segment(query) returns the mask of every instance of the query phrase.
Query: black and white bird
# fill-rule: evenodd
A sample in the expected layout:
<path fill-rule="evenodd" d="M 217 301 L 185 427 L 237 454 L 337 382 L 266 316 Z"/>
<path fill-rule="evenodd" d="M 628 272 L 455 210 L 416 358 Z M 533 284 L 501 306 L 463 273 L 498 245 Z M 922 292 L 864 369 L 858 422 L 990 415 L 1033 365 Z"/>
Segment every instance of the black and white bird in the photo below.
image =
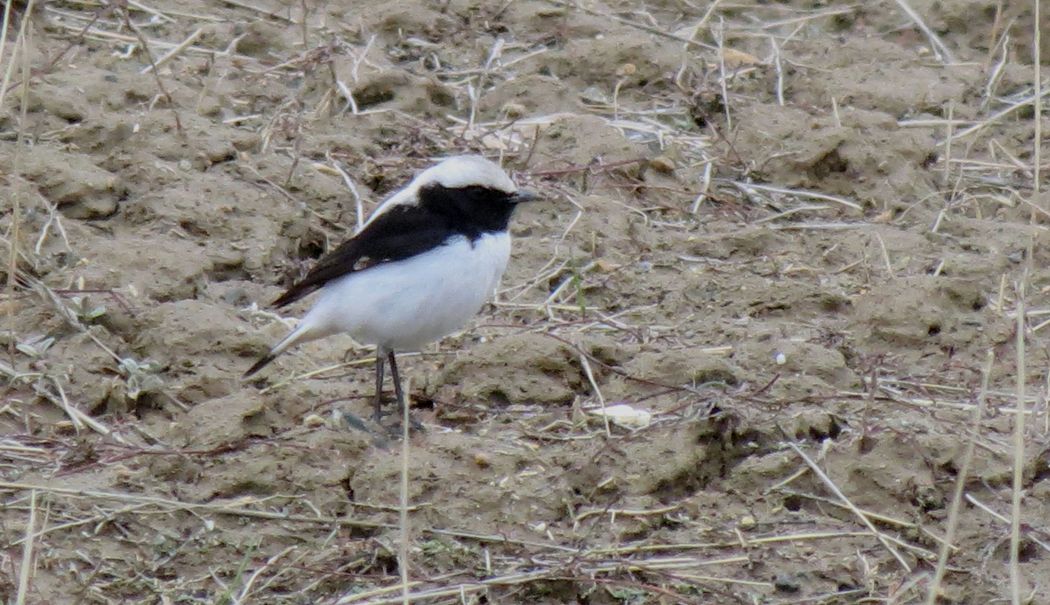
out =
<path fill-rule="evenodd" d="M 385 360 L 389 361 L 396 397 L 401 406 L 405 404 L 396 363 L 396 352 L 414 351 L 464 327 L 494 292 L 508 263 L 511 246 L 508 224 L 517 205 L 537 198 L 532 192 L 520 189 L 498 165 L 478 155 L 450 157 L 417 175 L 407 186 L 379 205 L 358 233 L 325 256 L 302 278 L 271 304 L 281 308 L 319 290 L 317 301 L 294 330 L 275 345 L 244 374 L 245 378 L 254 374 L 292 346 L 338 333 L 347 333 L 359 344 L 376 346 L 375 421 L 380 422 Z"/>

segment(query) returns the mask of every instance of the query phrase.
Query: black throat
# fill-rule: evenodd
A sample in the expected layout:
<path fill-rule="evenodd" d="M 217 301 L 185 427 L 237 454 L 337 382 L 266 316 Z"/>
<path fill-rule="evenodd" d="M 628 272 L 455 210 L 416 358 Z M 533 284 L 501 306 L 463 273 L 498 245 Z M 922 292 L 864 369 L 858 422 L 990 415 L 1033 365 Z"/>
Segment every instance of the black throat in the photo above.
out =
<path fill-rule="evenodd" d="M 506 230 L 516 205 L 511 199 L 511 194 L 494 188 L 479 186 L 473 186 L 450 188 L 435 183 L 422 187 L 419 192 L 419 203 L 426 211 L 444 219 L 447 228 L 454 233 L 464 235 L 473 243 L 482 235 Z"/>

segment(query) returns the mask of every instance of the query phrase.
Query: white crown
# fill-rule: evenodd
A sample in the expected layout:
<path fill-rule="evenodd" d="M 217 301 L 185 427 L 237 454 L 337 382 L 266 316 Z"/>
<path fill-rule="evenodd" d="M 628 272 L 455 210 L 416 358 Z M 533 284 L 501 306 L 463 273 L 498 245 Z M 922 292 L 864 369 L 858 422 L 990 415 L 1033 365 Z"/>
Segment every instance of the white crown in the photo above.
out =
<path fill-rule="evenodd" d="M 515 192 L 517 187 L 505 172 L 495 163 L 481 156 L 475 155 L 452 156 L 420 173 L 410 184 L 409 188 L 419 188 L 431 183 L 437 183 L 447 188 L 458 188 L 470 186 L 479 186 L 497 189 L 509 193 Z"/>
<path fill-rule="evenodd" d="M 497 189 L 509 193 L 517 192 L 517 186 L 499 165 L 479 155 L 462 155 L 448 158 L 418 174 L 409 184 L 382 203 L 365 222 L 365 226 L 384 212 L 397 205 L 418 203 L 418 191 L 424 186 L 435 183 L 448 188 L 458 188 L 470 186 L 479 186 Z"/>

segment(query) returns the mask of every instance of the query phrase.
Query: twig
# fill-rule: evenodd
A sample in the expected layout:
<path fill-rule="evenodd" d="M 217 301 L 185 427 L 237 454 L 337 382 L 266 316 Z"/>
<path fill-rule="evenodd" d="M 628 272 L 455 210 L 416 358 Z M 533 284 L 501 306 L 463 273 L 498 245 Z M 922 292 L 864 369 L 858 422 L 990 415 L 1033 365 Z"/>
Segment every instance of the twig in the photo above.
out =
<path fill-rule="evenodd" d="M 850 501 L 830 478 L 818 465 L 793 442 L 789 441 L 787 443 L 803 460 L 809 467 L 822 481 L 850 510 L 868 529 L 891 554 L 898 562 L 906 572 L 911 573 L 911 567 L 903 557 L 893 546 L 886 536 L 875 527 L 866 515 L 862 512 Z"/>
<path fill-rule="evenodd" d="M 718 26 L 715 30 L 715 37 L 717 44 L 720 88 L 721 92 L 723 108 L 726 120 L 726 133 L 732 133 L 732 126 L 728 88 L 728 80 L 725 61 L 724 37 L 725 27 L 724 19 L 720 16 Z"/>
<path fill-rule="evenodd" d="M 913 523 L 858 507 L 860 511 L 874 522 L 920 531 L 939 544 L 948 544 L 945 540 L 925 528 Z M 786 489 L 780 489 L 783 494 L 794 495 L 842 509 L 849 510 L 848 506 L 833 499 L 819 496 L 813 494 Z M 935 558 L 936 554 L 920 547 L 894 540 L 898 543 L 911 550 L 931 559 Z M 799 472 L 793 473 L 789 480 L 799 477 L 799 473 L 809 473 L 808 467 L 802 467 Z M 956 546 L 948 545 L 953 552 L 959 550 Z M 773 490 L 775 486 L 764 491 L 768 493 Z M 783 480 L 777 484 L 784 484 Z"/>
<path fill-rule="evenodd" d="M 561 0 L 545 0 L 550 4 L 564 8 L 568 10 L 576 10 L 601 18 L 607 19 L 660 37 L 677 41 L 686 45 L 713 51 L 718 49 L 716 47 L 672 34 L 662 29 L 645 25 L 635 20 L 628 19 L 604 13 L 579 5 L 573 5 Z"/>
<path fill-rule="evenodd" d="M 138 505 L 154 505 L 190 513 L 207 512 L 214 514 L 318 525 L 391 530 L 399 530 L 398 524 L 357 520 L 344 516 L 336 517 L 285 513 L 247 508 L 244 501 L 197 503 L 144 495 L 98 490 L 75 489 L 43 484 L 0 481 L 0 489 L 27 491 L 32 490 L 83 498 L 94 498 L 134 503 Z M 565 553 L 575 555 L 580 553 L 580 549 L 559 544 L 517 539 L 502 535 L 494 535 L 444 528 L 424 527 L 419 530 L 428 534 L 445 536 L 495 544 L 506 544 Z"/>
<path fill-rule="evenodd" d="M 797 207 L 772 215 L 755 220 L 752 224 L 756 225 L 774 221 L 796 214 L 804 212 L 809 212 L 829 209 L 832 206 L 815 204 L 816 205 L 805 205 Z"/>
<path fill-rule="evenodd" d="M 1043 96 L 1041 78 L 1041 19 L 1040 0 L 1033 0 L 1033 57 L 1033 85 L 1034 89 L 1033 100 L 1034 107 L 1033 128 L 1033 156 L 1032 179 L 1032 194 L 1031 199 L 1033 207 L 1030 223 L 1035 223 L 1035 208 L 1040 207 L 1041 181 L 1042 129 L 1042 100 Z"/>
<path fill-rule="evenodd" d="M 37 394 L 53 403 L 64 411 L 78 432 L 86 426 L 92 430 L 102 435 L 108 436 L 112 435 L 116 440 L 123 443 L 122 438 L 118 435 L 113 435 L 112 431 L 90 416 L 82 412 L 70 403 L 58 379 L 54 377 L 49 377 L 58 392 L 57 397 L 38 383 L 33 387 Z"/>
<path fill-rule="evenodd" d="M 740 542 L 737 538 L 731 541 L 669 544 L 639 544 L 624 546 L 597 548 L 585 552 L 590 556 L 616 556 L 628 554 L 675 551 L 679 552 L 717 548 L 727 548 L 740 547 Z M 801 533 L 785 534 L 748 539 L 747 543 L 752 546 L 757 545 L 777 544 L 812 540 L 815 541 L 836 538 L 870 537 L 871 533 L 867 531 L 814 531 Z"/>
<path fill-rule="evenodd" d="M 18 179 L 12 199 L 12 212 L 6 289 L 9 300 L 13 298 L 17 283 L 21 220 L 21 200 L 23 192 L 23 180 Z M 28 82 L 30 72 L 27 24 L 34 6 L 34 0 L 30 0 L 27 4 L 20 27 L 18 40 L 12 53 L 12 57 L 4 76 L 3 87 L 0 91 L 0 107 L 2 107 L 8 83 L 15 67 L 18 63 L 17 59 L 21 58 L 24 81 Z M 20 109 L 20 122 L 18 126 L 16 147 L 13 160 L 13 172 L 16 176 L 21 174 L 22 151 L 25 147 L 25 132 L 27 120 L 28 98 L 29 85 L 22 87 Z M 7 316 L 10 335 L 16 334 L 15 307 L 9 304 Z M 5 39 L 9 23 L 12 2 L 5 3 L 5 11 L 2 25 Z M 13 363 L 16 341 L 15 337 L 10 339 L 8 349 L 9 356 Z"/>
<path fill-rule="evenodd" d="M 410 424 L 409 403 L 407 397 L 407 393 L 411 392 L 410 380 L 406 380 L 404 401 L 402 401 L 402 435 L 399 520 L 400 524 L 400 541 L 399 566 L 402 590 L 402 598 L 404 605 L 408 605 L 410 591 L 409 568 L 410 532 L 408 516 L 409 500 L 409 493 L 410 436 L 409 434 Z"/>
<path fill-rule="evenodd" d="M 705 166 L 701 180 L 700 192 L 695 199 L 690 210 L 690 214 L 696 214 L 698 211 L 700 206 L 707 198 L 712 180 L 712 174 L 714 163 L 713 161 L 708 161 Z"/>
<path fill-rule="evenodd" d="M 721 0 L 714 0 L 706 9 L 700 20 L 691 26 L 690 25 L 688 40 L 693 41 L 701 30 L 707 23 L 721 2 Z M 683 44 L 683 51 L 689 51 L 689 45 L 687 44 Z"/>
<path fill-rule="evenodd" d="M 174 23 L 176 20 L 164 13 L 158 10 L 143 4 L 134 0 L 127 0 L 127 4 L 144 12 L 153 15 L 158 18 L 169 23 Z"/>
<path fill-rule="evenodd" d="M 642 572 L 664 570 L 689 569 L 704 566 L 723 565 L 733 563 L 745 563 L 749 561 L 748 556 L 733 556 L 710 560 L 700 560 L 690 557 L 674 557 L 670 558 L 634 561 L 621 561 L 579 566 L 574 570 L 580 577 L 590 577 L 601 574 L 624 572 Z M 478 581 L 461 583 L 453 586 L 429 589 L 411 593 L 409 597 L 410 601 L 419 601 L 432 598 L 464 595 L 481 591 L 494 586 L 515 586 L 546 579 L 565 578 L 563 566 L 552 561 L 548 568 L 499 576 Z M 394 597 L 371 599 L 369 595 L 349 594 L 336 601 L 336 605 L 396 605 L 404 602 L 402 597 Z"/>
<path fill-rule="evenodd" d="M 1026 369 L 1025 356 L 1025 287 L 1028 273 L 1026 268 L 1017 287 L 1017 314 L 1015 327 L 1016 365 L 1015 373 L 1017 397 L 1013 439 L 1013 469 L 1009 568 L 1010 566 L 1011 595 L 1013 605 L 1021 605 L 1021 573 L 1019 565 L 1020 542 L 1021 509 L 1023 486 L 1024 451 Z"/>
<path fill-rule="evenodd" d="M 834 8 L 805 15 L 767 22 L 761 24 L 762 29 L 774 29 L 786 25 L 801 23 L 812 20 L 854 13 L 862 4 L 858 3 L 853 5 L 842 8 Z"/>
<path fill-rule="evenodd" d="M 290 546 L 269 558 L 264 564 L 254 571 L 245 583 L 236 599 L 232 602 L 238 604 L 245 603 L 251 591 L 252 586 L 261 574 L 272 566 L 278 560 L 294 550 L 298 547 L 294 546 Z"/>
<path fill-rule="evenodd" d="M 468 83 L 468 94 L 470 101 L 466 131 L 472 131 L 476 125 L 478 107 L 486 84 L 486 79 L 492 70 L 492 66 L 501 56 L 506 43 L 503 39 L 498 37 L 494 42 L 490 50 L 486 60 L 477 78 L 476 84 Z"/>
<path fill-rule="evenodd" d="M 863 207 L 857 203 L 845 198 L 801 189 L 791 189 L 778 187 L 770 185 L 737 181 L 726 181 L 740 189 L 746 193 L 748 189 L 757 189 L 757 190 L 822 200 L 834 202 L 858 211 L 863 211 Z"/>
<path fill-rule="evenodd" d="M 22 557 L 19 575 L 18 590 L 15 603 L 19 605 L 25 605 L 32 573 L 34 558 L 34 536 L 37 512 L 37 491 L 33 489 L 30 493 L 29 515 L 24 534 L 22 545 Z"/>
<path fill-rule="evenodd" d="M 1033 95 L 1015 102 L 985 119 L 968 128 L 962 130 L 955 133 L 953 140 L 957 140 L 975 133 L 1001 120 L 1012 113 L 1035 103 L 1037 99 L 1037 95 Z M 1050 88 L 1042 91 L 1038 94 L 1039 101 L 1050 94 Z M 943 141 L 938 145 L 945 145 L 948 141 Z"/>
<path fill-rule="evenodd" d="M 994 351 L 990 349 L 987 353 L 982 375 L 981 385 L 972 419 L 973 437 L 968 440 L 958 472 L 952 501 L 949 510 L 946 532 L 939 552 L 937 565 L 933 578 L 930 583 L 926 601 L 926 605 L 935 605 L 940 593 L 940 586 L 946 570 L 951 548 L 958 525 L 960 508 L 970 467 L 972 463 L 977 437 L 987 398 L 990 377 L 994 361 Z"/>
<path fill-rule="evenodd" d="M 577 346 L 577 350 L 580 351 L 579 359 L 586 376 L 599 401 L 601 407 L 606 437 L 611 437 L 610 423 L 608 415 L 605 413 L 606 407 L 605 399 L 594 377 L 587 355 L 583 354 L 582 347 Z"/>
<path fill-rule="evenodd" d="M 165 86 L 156 69 L 157 65 L 154 60 L 146 38 L 139 28 L 135 26 L 130 17 L 129 12 L 126 9 L 119 11 L 126 27 L 135 33 L 137 39 L 150 65 L 150 70 L 161 93 L 165 98 L 173 115 L 177 131 L 183 135 L 183 129 L 177 107 L 173 99 Z M 184 45 L 183 50 L 190 45 Z"/>
<path fill-rule="evenodd" d="M 291 18 L 283 15 L 277 12 L 264 9 L 240 0 L 219 0 L 221 3 L 236 7 L 245 9 L 259 13 L 266 17 L 283 21 L 292 24 L 297 23 Z"/>
<path fill-rule="evenodd" d="M 999 513 L 988 505 L 982 502 L 970 493 L 966 493 L 964 497 L 967 501 L 1005 525 L 1009 526 L 1012 522 L 1009 518 Z M 1043 541 L 1030 534 L 1027 536 L 1032 542 L 1043 548 L 1046 552 L 1050 553 L 1050 544 Z"/>
<path fill-rule="evenodd" d="M 826 222 L 822 223 L 801 223 L 771 224 L 768 228 L 776 230 L 837 230 L 866 229 L 874 227 L 872 223 L 864 222 L 851 223 L 841 222 Z"/>
<path fill-rule="evenodd" d="M 354 520 L 343 517 L 339 518 L 303 515 L 257 510 L 230 503 L 215 502 L 201 503 L 188 502 L 166 498 L 108 491 L 76 489 L 40 484 L 0 481 L 0 489 L 34 490 L 77 497 L 105 499 L 143 504 L 151 504 L 189 512 L 198 511 L 235 516 L 297 522 L 327 524 L 374 529 L 397 529 L 395 524 Z"/>
<path fill-rule="evenodd" d="M 893 270 L 892 263 L 887 249 L 884 240 L 878 232 L 874 232 L 875 237 L 880 247 L 882 257 L 887 270 L 887 272 L 890 278 L 895 278 L 895 274 Z"/>
<path fill-rule="evenodd" d="M 949 99 L 947 111 L 945 147 L 944 158 L 944 172 L 942 180 L 942 186 L 947 187 L 950 181 L 952 152 L 952 144 L 954 124 L 954 99 Z"/>
<path fill-rule="evenodd" d="M 141 70 L 139 74 L 147 74 L 159 68 L 183 52 L 195 42 L 204 32 L 204 28 L 198 28 L 188 37 L 182 42 L 171 49 L 157 60 Z"/>
<path fill-rule="evenodd" d="M 917 12 L 909 6 L 906 0 L 896 0 L 898 5 L 923 33 L 927 37 L 934 52 L 938 59 L 943 63 L 947 64 L 956 62 L 954 57 L 951 52 L 935 33 L 928 27 Z"/>
<path fill-rule="evenodd" d="M 1013 439 L 1013 465 L 1010 538 L 1010 558 L 1009 562 L 1012 605 L 1022 605 L 1022 578 L 1020 566 L 1021 514 L 1024 483 L 1025 422 L 1026 354 L 1026 326 L 1025 301 L 1027 281 L 1033 262 L 1035 238 L 1030 236 L 1026 250 L 1025 267 L 1016 289 L 1016 313 L 1015 336 L 1016 358 L 1016 408 Z M 1041 138 L 1041 89 L 1040 8 L 1041 0 L 1034 0 L 1033 15 L 1034 38 L 1033 43 L 1033 81 L 1034 127 L 1033 206 L 1038 207 Z M 1035 223 L 1036 215 L 1033 209 L 1030 215 L 1030 223 Z"/>
<path fill-rule="evenodd" d="M 7 35 L 9 30 L 11 10 L 14 2 L 5 2 L 5 6 L 2 21 L 2 31 L 0 31 L 0 64 L 3 64 L 4 55 L 7 49 Z M 3 81 L 3 85 L 0 89 L 0 107 L 7 93 L 7 85 L 10 79 L 11 73 L 17 63 L 16 58 L 18 54 L 14 54 L 8 65 Z M 18 53 L 18 47 L 16 44 L 13 53 Z"/>
<path fill-rule="evenodd" d="M 75 31 L 78 38 L 83 38 L 118 42 L 124 44 L 137 44 L 141 43 L 140 37 L 94 28 L 79 28 L 73 27 L 63 22 L 55 21 L 53 26 L 69 31 Z M 229 49 L 222 51 L 196 46 L 190 46 L 184 49 L 188 52 L 211 57 L 225 57 L 252 64 L 258 64 L 258 60 L 254 57 L 232 53 Z M 152 47 L 169 49 L 178 46 L 178 44 L 147 38 L 146 40 Z M 65 53 L 60 53 L 57 59 L 61 58 Z M 279 67 L 273 67 L 266 71 L 277 69 Z"/>
<path fill-rule="evenodd" d="M 359 232 L 363 227 L 365 218 L 362 199 L 352 178 L 342 167 L 339 162 L 333 159 L 330 153 L 326 153 L 326 157 L 329 161 L 329 165 L 340 175 L 355 201 L 355 207 L 356 231 Z"/>
<path fill-rule="evenodd" d="M 780 48 L 774 36 L 769 36 L 770 45 L 772 50 L 773 64 L 776 75 L 776 94 L 778 105 L 785 106 L 784 91 L 784 75 L 782 65 Z"/>

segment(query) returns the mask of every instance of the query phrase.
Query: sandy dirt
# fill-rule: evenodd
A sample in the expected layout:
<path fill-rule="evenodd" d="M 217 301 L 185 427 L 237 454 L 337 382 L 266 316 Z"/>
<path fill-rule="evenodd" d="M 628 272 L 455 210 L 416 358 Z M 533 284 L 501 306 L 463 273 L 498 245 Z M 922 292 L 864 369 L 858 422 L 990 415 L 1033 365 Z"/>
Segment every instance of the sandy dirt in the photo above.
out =
<path fill-rule="evenodd" d="M 369 413 L 372 353 L 343 337 L 304 345 L 249 382 L 239 376 L 303 312 L 301 303 L 281 317 L 265 305 L 354 229 L 357 219 L 436 158 L 465 151 L 490 155 L 546 198 L 515 217 L 513 257 L 498 297 L 468 329 L 402 361 L 415 413 L 427 429 L 411 438 L 411 591 L 424 603 L 922 603 L 931 587 L 960 474 L 965 491 L 938 603 L 1008 601 L 1019 312 L 1025 320 L 1025 415 L 1019 559 L 1020 589 L 1031 603 L 1050 603 L 1050 261 L 1046 211 L 1033 212 L 1032 13 L 1013 2 L 999 14 L 995 0 L 909 1 L 945 50 L 938 49 L 893 2 L 561 2 L 557 0 L 356 2 L 156 0 L 103 10 L 81 2 L 14 3 L 2 59 L 7 85 L 0 118 L 4 246 L 17 241 L 20 281 L 1 300 L 4 388 L 0 411 L 0 601 L 35 603 L 399 603 L 399 444 L 348 428 L 340 413 Z M 594 410 L 604 403 L 650 413 L 648 425 L 607 425 Z"/>

